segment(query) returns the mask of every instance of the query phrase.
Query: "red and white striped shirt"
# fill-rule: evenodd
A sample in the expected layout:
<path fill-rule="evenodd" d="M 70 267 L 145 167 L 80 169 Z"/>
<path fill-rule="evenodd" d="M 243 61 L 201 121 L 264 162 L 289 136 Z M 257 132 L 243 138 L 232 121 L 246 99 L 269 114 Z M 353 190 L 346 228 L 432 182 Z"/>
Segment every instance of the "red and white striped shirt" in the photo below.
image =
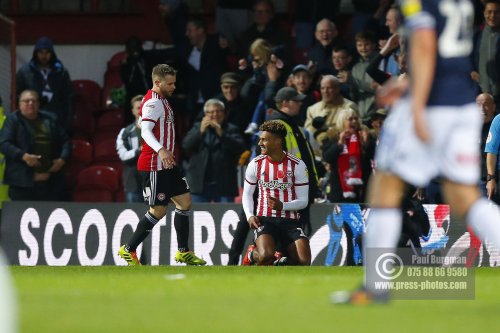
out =
<path fill-rule="evenodd" d="M 167 99 L 163 98 L 155 92 L 149 89 L 142 101 L 140 110 L 139 119 L 140 124 L 144 124 L 146 122 L 152 122 L 155 124 L 153 128 L 153 135 L 159 143 L 169 151 L 173 152 L 175 147 L 175 135 L 174 116 L 173 111 L 168 102 Z M 144 141 L 141 153 L 139 157 L 137 166 L 139 171 L 155 171 L 165 169 L 158 154 L 154 149 L 145 142 Z"/>
<path fill-rule="evenodd" d="M 261 155 L 256 157 L 248 164 L 245 176 L 245 180 L 249 185 L 258 186 L 259 190 L 257 209 L 256 214 L 249 214 L 253 215 L 267 217 L 279 217 L 293 219 L 298 219 L 299 217 L 297 210 L 285 210 L 287 203 L 300 199 L 307 201 L 308 181 L 308 175 L 307 168 L 304 162 L 292 154 L 285 153 L 285 158 L 280 162 L 272 162 L 267 155 Z M 283 204 L 283 210 L 274 210 L 268 207 L 268 197 L 274 197 L 279 199 Z M 305 191 L 299 191 L 305 194 L 305 198 L 299 198 L 297 188 L 299 187 L 305 187 Z"/>

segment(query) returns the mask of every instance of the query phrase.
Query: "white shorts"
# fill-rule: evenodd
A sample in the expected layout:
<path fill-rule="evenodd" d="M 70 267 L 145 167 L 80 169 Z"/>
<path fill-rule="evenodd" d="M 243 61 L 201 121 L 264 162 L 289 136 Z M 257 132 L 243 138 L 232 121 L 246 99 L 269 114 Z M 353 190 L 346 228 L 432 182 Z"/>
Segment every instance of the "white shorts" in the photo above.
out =
<path fill-rule="evenodd" d="M 5 333 L 12 333 L 17 332 L 17 309 L 14 289 L 14 285 L 10 276 L 5 258 L 4 258 L 2 250 L 0 248 L 0 332 Z"/>
<path fill-rule="evenodd" d="M 482 116 L 475 103 L 457 107 L 444 106 L 429 107 L 426 112 L 427 122 L 431 137 L 428 143 L 422 142 L 415 134 L 413 117 L 410 107 L 410 99 L 403 99 L 395 104 L 384 124 L 376 154 L 376 165 L 377 169 L 397 175 L 406 182 L 415 186 L 422 187 L 428 184 L 430 180 L 438 176 L 462 184 L 473 185 L 479 183 L 480 173 L 480 143 L 482 120 Z"/>

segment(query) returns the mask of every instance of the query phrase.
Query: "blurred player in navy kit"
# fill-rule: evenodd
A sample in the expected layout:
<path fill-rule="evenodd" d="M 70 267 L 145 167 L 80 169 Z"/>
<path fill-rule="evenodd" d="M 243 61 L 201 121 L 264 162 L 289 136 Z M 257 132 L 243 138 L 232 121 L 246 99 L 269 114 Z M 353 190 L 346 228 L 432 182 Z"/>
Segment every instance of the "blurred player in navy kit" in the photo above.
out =
<path fill-rule="evenodd" d="M 143 177 L 143 187 L 144 199 L 148 201 L 150 208 L 139 222 L 136 230 L 128 242 L 119 249 L 119 256 L 125 260 L 130 265 L 141 265 L 136 254 L 136 249 L 144 240 L 158 221 L 166 215 L 168 203 L 172 201 L 175 205 L 174 225 L 177 233 L 178 250 L 175 257 L 175 261 L 192 265 L 206 265 L 205 261 L 197 257 L 188 249 L 189 227 L 189 217 L 191 206 L 191 197 L 188 184 L 180 169 L 176 165 L 174 153 L 175 143 L 174 113 L 166 97 L 171 97 L 176 87 L 176 70 L 167 64 L 159 64 L 154 67 L 152 71 L 153 88 L 148 91 L 143 99 L 140 113 L 141 135 L 144 142 L 137 166 Z"/>
<path fill-rule="evenodd" d="M 283 142 L 288 134 L 286 128 L 280 121 L 266 121 L 259 127 L 260 133 L 259 144 L 262 154 L 253 159 L 247 167 L 244 186 L 242 203 L 250 228 L 254 229 L 255 235 L 255 248 L 247 254 L 250 263 L 260 265 L 283 265 L 287 264 L 298 265 L 311 265 L 311 253 L 309 242 L 302 229 L 299 220 L 299 211 L 307 206 L 309 186 L 308 172 L 305 163 L 294 155 L 283 150 Z M 274 256 L 278 242 L 281 246 L 286 248 L 288 256 L 276 260 Z M 254 193 L 257 187 L 259 192 L 256 208 L 254 204 Z"/>
<path fill-rule="evenodd" d="M 479 145 L 482 120 L 475 101 L 475 90 L 469 76 L 471 69 L 470 56 L 472 49 L 473 4 L 468 0 L 405 0 L 402 5 L 407 27 L 410 31 L 410 75 L 409 94 L 396 102 L 389 116 L 384 124 L 376 156 L 377 170 L 369 185 L 369 202 L 372 208 L 367 221 L 367 229 L 364 242 L 366 254 L 375 249 L 382 249 L 393 254 L 401 232 L 402 216 L 400 205 L 406 183 L 422 188 L 434 177 L 440 175 L 443 179 L 442 189 L 445 199 L 450 205 L 454 215 L 467 221 L 470 226 L 483 241 L 487 238 L 496 246 L 500 246 L 500 214 L 497 207 L 490 204 L 487 198 L 481 197 L 478 186 L 480 171 L 480 158 Z M 352 293 L 343 292 L 332 294 L 332 301 L 336 303 L 366 304 L 372 302 L 382 302 L 388 299 L 388 292 L 377 290 L 371 278 L 376 277 L 375 258 L 367 258 L 365 270 L 365 285 L 359 290 Z M 397 92 L 404 92 L 404 82 L 399 81 L 381 93 L 380 102 L 387 104 L 399 97 Z M 389 272 L 392 267 L 385 267 Z"/>

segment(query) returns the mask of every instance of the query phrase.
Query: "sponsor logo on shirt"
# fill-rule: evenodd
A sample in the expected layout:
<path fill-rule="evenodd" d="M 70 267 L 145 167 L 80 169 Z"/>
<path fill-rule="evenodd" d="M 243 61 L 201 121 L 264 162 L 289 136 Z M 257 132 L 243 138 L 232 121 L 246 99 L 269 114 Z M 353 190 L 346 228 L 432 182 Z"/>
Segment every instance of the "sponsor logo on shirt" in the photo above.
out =
<path fill-rule="evenodd" d="M 267 188 L 272 190 L 274 189 L 285 190 L 291 187 L 293 183 L 289 182 L 283 183 L 276 180 L 271 180 L 273 181 L 266 182 L 262 180 L 259 180 L 259 183 L 262 187 Z"/>

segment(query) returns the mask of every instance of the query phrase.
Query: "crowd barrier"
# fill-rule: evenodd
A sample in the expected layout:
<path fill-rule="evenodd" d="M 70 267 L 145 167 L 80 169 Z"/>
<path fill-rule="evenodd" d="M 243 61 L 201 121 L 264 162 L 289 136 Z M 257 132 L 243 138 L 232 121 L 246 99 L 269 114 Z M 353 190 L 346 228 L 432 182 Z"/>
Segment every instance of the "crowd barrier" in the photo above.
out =
<path fill-rule="evenodd" d="M 124 261 L 117 256 L 118 249 L 129 237 L 146 210 L 143 204 L 110 203 L 106 204 L 35 202 L 6 202 L 3 208 L 0 229 L 1 243 L 12 265 L 49 265 L 53 266 L 76 265 L 125 265 Z M 365 221 L 370 211 L 367 206 L 356 204 L 316 204 L 311 207 L 312 232 L 310 237 L 313 265 L 355 265 L 361 263 L 360 239 L 365 227 Z M 430 221 L 430 234 L 420 238 L 422 248 L 429 252 L 439 251 L 448 255 L 463 255 L 466 250 L 470 265 L 495 266 L 500 262 L 500 254 L 489 243 L 483 244 L 468 231 L 464 223 L 451 218 L 448 205 L 424 205 Z M 229 251 L 241 206 L 237 204 L 194 204 L 191 218 L 190 245 L 197 255 L 203 257 L 209 265 L 227 265 Z M 146 241 L 138 249 L 151 265 L 176 265 L 174 257 L 177 246 L 175 231 L 173 227 L 173 212 L 171 208 L 165 217 L 155 227 Z M 251 241 L 252 233 L 247 237 L 247 243 Z"/>

